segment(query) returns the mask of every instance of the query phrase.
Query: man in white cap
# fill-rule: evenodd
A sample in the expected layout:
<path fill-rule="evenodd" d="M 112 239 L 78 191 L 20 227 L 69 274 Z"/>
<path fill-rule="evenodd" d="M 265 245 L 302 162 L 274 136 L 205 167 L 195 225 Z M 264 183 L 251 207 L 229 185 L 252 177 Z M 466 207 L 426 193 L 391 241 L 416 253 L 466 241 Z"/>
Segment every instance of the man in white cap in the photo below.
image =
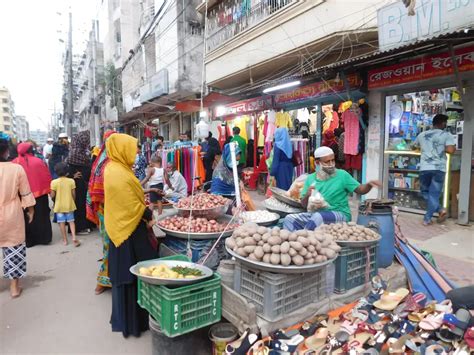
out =
<path fill-rule="evenodd" d="M 48 137 L 47 142 L 43 147 L 43 154 L 46 164 L 48 164 L 49 157 L 50 157 L 52 153 L 53 143 L 54 142 L 53 138 L 49 138 Z"/>
<path fill-rule="evenodd" d="M 58 142 L 54 143 L 52 148 L 52 152 L 49 158 L 49 170 L 54 180 L 58 177 L 55 171 L 54 167 L 59 163 L 65 161 L 68 156 L 69 152 L 69 144 L 68 135 L 65 133 L 60 133 L 58 137 Z"/>
<path fill-rule="evenodd" d="M 366 194 L 374 187 L 381 187 L 380 181 L 370 181 L 366 184 L 361 184 L 348 173 L 344 170 L 335 168 L 335 156 L 333 150 L 328 147 L 323 146 L 316 149 L 314 154 L 316 167 L 316 172 L 309 175 L 301 192 L 302 205 L 307 208 L 312 193 L 316 190 L 321 195 L 315 194 L 311 202 L 311 212 L 287 215 L 284 220 L 283 227 L 291 231 L 303 229 L 313 230 L 322 224 L 342 222 L 347 222 L 351 221 L 351 213 L 348 198 L 349 194 L 355 192 L 362 195 Z"/>

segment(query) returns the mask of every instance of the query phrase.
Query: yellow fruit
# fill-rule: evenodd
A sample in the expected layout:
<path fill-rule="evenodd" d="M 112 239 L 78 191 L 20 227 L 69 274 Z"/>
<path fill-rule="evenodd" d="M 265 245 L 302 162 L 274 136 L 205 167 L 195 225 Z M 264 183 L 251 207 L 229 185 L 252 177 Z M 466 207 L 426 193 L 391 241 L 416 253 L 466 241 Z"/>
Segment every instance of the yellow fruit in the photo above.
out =
<path fill-rule="evenodd" d="M 160 277 L 159 274 L 160 276 L 160 272 L 158 270 L 154 270 L 152 273 L 152 276 L 155 277 Z"/>

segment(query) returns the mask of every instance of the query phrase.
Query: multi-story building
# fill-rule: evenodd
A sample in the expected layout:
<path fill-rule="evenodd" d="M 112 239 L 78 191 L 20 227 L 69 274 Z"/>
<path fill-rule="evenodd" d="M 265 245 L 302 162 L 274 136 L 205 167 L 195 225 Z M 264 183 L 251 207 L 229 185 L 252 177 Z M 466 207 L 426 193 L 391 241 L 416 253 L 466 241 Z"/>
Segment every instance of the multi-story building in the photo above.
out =
<path fill-rule="evenodd" d="M 15 137 L 16 131 L 16 123 L 14 117 L 15 117 L 14 112 L 14 104 L 9 91 L 6 87 L 0 87 L 0 132 L 4 132 L 12 137 Z"/>
<path fill-rule="evenodd" d="M 139 39 L 139 33 L 137 30 L 140 26 L 140 21 L 142 2 L 131 0 L 106 0 L 101 2 L 98 19 L 100 31 L 98 31 L 98 42 L 102 43 L 103 47 L 104 78 L 105 88 L 105 105 L 104 120 L 114 124 L 123 112 L 121 71 L 123 65 L 130 55 L 129 51 L 132 50 Z"/>
<path fill-rule="evenodd" d="M 41 147 L 45 144 L 46 144 L 48 136 L 48 132 L 37 129 L 35 130 L 31 130 L 30 133 L 30 139 L 34 141 L 39 147 Z"/>
<path fill-rule="evenodd" d="M 25 141 L 29 139 L 29 123 L 26 118 L 25 116 L 16 115 L 16 119 L 17 133 L 17 137 L 19 141 Z"/>
<path fill-rule="evenodd" d="M 180 132 L 191 132 L 196 115 L 179 113 L 174 106 L 179 101 L 196 98 L 200 92 L 202 76 L 203 36 L 202 16 L 194 10 L 200 1 L 190 0 L 176 2 L 170 1 L 147 1 L 140 2 L 139 21 L 139 36 L 131 47 L 122 47 L 127 53 L 127 58 L 122 65 L 122 92 L 124 113 L 120 118 L 121 123 L 128 127 L 133 126 L 137 128 L 155 119 L 159 119 L 161 134 L 168 140 L 177 139 Z M 130 133 L 138 134 L 140 130 L 135 130 Z"/>
<path fill-rule="evenodd" d="M 104 94 L 105 90 L 104 77 L 103 47 L 101 43 L 97 41 L 97 32 L 98 28 L 97 21 L 93 21 L 92 28 L 89 34 L 89 39 L 85 50 L 74 73 L 74 81 L 77 85 L 74 103 L 74 111 L 77 112 L 78 131 L 89 130 L 91 134 L 91 142 L 100 146 L 100 120 L 105 116 L 105 98 Z M 96 119 L 99 124 L 99 130 L 96 136 L 95 128 Z"/>

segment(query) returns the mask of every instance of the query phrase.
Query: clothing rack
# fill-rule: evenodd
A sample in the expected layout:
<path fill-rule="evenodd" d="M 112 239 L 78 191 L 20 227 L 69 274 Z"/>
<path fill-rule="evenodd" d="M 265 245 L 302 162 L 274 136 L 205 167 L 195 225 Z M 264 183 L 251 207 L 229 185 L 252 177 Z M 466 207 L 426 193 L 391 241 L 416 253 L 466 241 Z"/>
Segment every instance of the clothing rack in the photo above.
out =
<path fill-rule="evenodd" d="M 309 140 L 305 138 L 301 138 L 301 136 L 296 135 L 291 137 L 291 141 L 293 146 L 293 151 L 299 151 L 303 160 L 303 164 L 299 165 L 300 166 L 295 167 L 295 179 L 301 175 L 310 172 L 310 156 L 309 152 L 308 145 Z"/>
<path fill-rule="evenodd" d="M 201 146 L 190 147 L 168 148 L 160 149 L 156 152 L 162 159 L 162 167 L 166 169 L 170 163 L 174 163 L 178 171 L 182 174 L 186 181 L 188 186 L 188 193 L 192 192 L 193 183 L 195 184 L 195 188 L 199 187 L 204 182 L 205 176 L 205 169 L 200 155 L 201 151 Z M 200 178 L 200 182 L 197 178 Z"/>

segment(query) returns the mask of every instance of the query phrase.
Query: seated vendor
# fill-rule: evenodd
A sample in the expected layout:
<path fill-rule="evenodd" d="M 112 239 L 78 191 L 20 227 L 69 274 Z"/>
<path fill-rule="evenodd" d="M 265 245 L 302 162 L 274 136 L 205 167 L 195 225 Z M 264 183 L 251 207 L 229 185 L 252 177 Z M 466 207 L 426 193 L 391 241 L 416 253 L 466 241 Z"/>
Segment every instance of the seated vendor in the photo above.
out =
<path fill-rule="evenodd" d="M 283 227 L 290 231 L 305 229 L 313 230 L 325 222 L 325 224 L 351 221 L 351 213 L 348 198 L 349 194 L 355 192 L 361 195 L 367 194 L 374 187 L 380 187 L 381 183 L 377 181 L 371 181 L 366 184 L 361 184 L 356 180 L 347 172 L 343 170 L 335 168 L 335 156 L 333 150 L 328 147 L 322 146 L 315 150 L 315 155 L 316 172 L 308 176 L 301 191 L 301 197 L 303 208 L 308 208 L 309 199 L 312 193 L 315 189 L 322 195 L 322 199 L 311 201 L 311 208 L 314 212 L 308 212 L 296 214 L 290 214 L 285 217 Z"/>
<path fill-rule="evenodd" d="M 232 167 L 232 161 L 230 148 L 230 144 L 225 144 L 222 154 L 222 157 L 214 170 L 212 177 L 211 188 L 211 194 L 233 197 L 236 195 L 235 190 L 234 177 Z M 235 146 L 236 161 L 239 161 L 241 153 L 240 149 L 238 145 Z"/>
<path fill-rule="evenodd" d="M 165 182 L 163 194 L 166 199 L 171 200 L 175 202 L 182 198 L 187 197 L 188 193 L 188 186 L 186 181 L 182 174 L 177 170 L 174 163 L 168 163 L 167 167 L 165 171 L 164 178 Z"/>

